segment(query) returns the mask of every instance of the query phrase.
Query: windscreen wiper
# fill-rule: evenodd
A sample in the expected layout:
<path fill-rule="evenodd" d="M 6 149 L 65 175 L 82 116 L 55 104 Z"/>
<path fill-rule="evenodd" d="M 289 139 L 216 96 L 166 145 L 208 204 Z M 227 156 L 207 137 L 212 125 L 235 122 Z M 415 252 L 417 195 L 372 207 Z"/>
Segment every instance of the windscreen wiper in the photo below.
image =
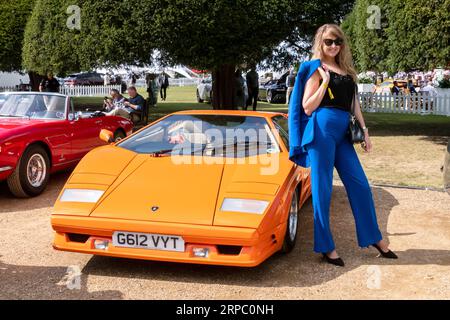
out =
<path fill-rule="evenodd" d="M 159 157 L 166 154 L 170 153 L 174 150 L 172 149 L 164 149 L 162 150 L 150 153 L 149 156 L 154 157 Z"/>
<path fill-rule="evenodd" d="M 1 117 L 16 117 L 21 118 L 26 116 L 13 115 L 11 114 L 0 114 Z"/>

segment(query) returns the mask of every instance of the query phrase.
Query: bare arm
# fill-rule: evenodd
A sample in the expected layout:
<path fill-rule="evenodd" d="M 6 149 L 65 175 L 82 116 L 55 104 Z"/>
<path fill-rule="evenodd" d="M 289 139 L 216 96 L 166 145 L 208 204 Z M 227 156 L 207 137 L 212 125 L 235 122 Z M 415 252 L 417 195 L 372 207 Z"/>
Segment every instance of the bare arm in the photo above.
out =
<path fill-rule="evenodd" d="M 355 105 L 355 111 L 354 109 L 355 116 L 359 123 L 360 123 L 361 127 L 365 127 L 365 123 L 361 109 L 361 108 L 358 96 L 357 98 L 356 96 Z"/>
<path fill-rule="evenodd" d="M 317 71 L 313 74 L 307 82 L 305 88 L 302 102 L 304 110 L 307 115 L 311 115 L 313 111 L 317 109 L 324 96 L 326 92 L 330 77 L 328 70 L 326 73 L 320 66 Z M 320 84 L 320 79 L 323 78 L 322 84 Z"/>
<path fill-rule="evenodd" d="M 359 98 L 356 98 L 355 103 L 355 108 L 354 113 L 357 120 L 361 126 L 362 128 L 366 127 L 359 100 Z M 366 152 L 371 152 L 372 148 L 372 144 L 369 135 L 369 133 L 367 127 L 364 131 L 365 135 L 365 139 L 364 143 L 363 148 Z"/>

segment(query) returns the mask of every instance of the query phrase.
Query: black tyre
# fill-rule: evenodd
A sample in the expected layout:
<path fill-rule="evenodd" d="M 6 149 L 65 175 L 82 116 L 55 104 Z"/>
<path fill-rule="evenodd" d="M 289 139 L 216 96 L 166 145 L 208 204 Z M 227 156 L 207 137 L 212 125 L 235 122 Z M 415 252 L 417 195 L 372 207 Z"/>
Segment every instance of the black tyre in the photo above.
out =
<path fill-rule="evenodd" d="M 32 145 L 25 150 L 20 159 L 13 174 L 7 179 L 7 183 L 10 190 L 13 195 L 20 198 L 32 197 L 41 194 L 45 189 L 48 183 L 50 172 L 50 161 L 47 153 L 44 148 L 38 145 Z"/>
<path fill-rule="evenodd" d="M 118 142 L 126 137 L 125 133 L 121 130 L 117 130 L 114 134 L 114 142 Z"/>
<path fill-rule="evenodd" d="M 283 245 L 281 251 L 284 253 L 289 253 L 295 246 L 296 241 L 297 237 L 298 224 L 299 208 L 299 203 L 298 190 L 296 189 L 292 197 L 291 203 L 289 211 L 287 218 L 287 223 L 285 235 Z"/>
<path fill-rule="evenodd" d="M 203 103 L 204 101 L 204 100 L 200 98 L 199 91 L 198 90 L 196 91 L 197 101 L 199 103 Z"/>

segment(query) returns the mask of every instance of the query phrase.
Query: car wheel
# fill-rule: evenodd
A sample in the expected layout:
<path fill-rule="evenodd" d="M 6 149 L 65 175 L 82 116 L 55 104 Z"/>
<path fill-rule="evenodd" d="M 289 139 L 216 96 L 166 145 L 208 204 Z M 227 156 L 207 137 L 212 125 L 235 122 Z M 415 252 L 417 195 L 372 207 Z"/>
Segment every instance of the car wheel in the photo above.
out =
<path fill-rule="evenodd" d="M 273 102 L 272 91 L 268 90 L 266 96 L 266 98 L 267 102 L 271 104 Z"/>
<path fill-rule="evenodd" d="M 114 135 L 114 142 L 118 142 L 126 137 L 125 133 L 121 130 L 117 130 Z"/>
<path fill-rule="evenodd" d="M 199 103 L 203 103 L 204 101 L 204 100 L 200 98 L 200 95 L 198 89 L 196 93 L 197 97 L 197 102 Z"/>
<path fill-rule="evenodd" d="M 46 187 L 49 179 L 50 171 L 50 161 L 47 153 L 40 145 L 33 145 L 27 148 L 21 157 L 13 173 L 7 180 L 8 187 L 13 195 L 17 197 L 23 198 L 36 196 L 42 193 Z"/>
<path fill-rule="evenodd" d="M 299 206 L 298 194 L 298 190 L 296 189 L 292 197 L 291 203 L 287 219 L 287 223 L 285 235 L 283 244 L 281 252 L 285 253 L 289 253 L 294 247 L 296 242 L 298 226 Z"/>

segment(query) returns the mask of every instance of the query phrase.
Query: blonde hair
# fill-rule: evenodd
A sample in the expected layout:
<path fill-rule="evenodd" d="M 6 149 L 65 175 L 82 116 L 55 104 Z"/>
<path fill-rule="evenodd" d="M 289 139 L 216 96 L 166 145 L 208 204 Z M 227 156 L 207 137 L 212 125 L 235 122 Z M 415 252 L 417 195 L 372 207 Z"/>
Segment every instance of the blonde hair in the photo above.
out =
<path fill-rule="evenodd" d="M 313 51 L 312 59 L 322 59 L 324 55 L 323 48 L 323 36 L 327 30 L 330 30 L 333 35 L 344 40 L 340 47 L 340 51 L 336 57 L 336 62 L 343 71 L 351 76 L 356 83 L 357 79 L 357 74 L 354 66 L 350 49 L 347 38 L 342 29 L 338 25 L 334 24 L 323 24 L 317 31 L 315 35 L 312 51 Z"/>

